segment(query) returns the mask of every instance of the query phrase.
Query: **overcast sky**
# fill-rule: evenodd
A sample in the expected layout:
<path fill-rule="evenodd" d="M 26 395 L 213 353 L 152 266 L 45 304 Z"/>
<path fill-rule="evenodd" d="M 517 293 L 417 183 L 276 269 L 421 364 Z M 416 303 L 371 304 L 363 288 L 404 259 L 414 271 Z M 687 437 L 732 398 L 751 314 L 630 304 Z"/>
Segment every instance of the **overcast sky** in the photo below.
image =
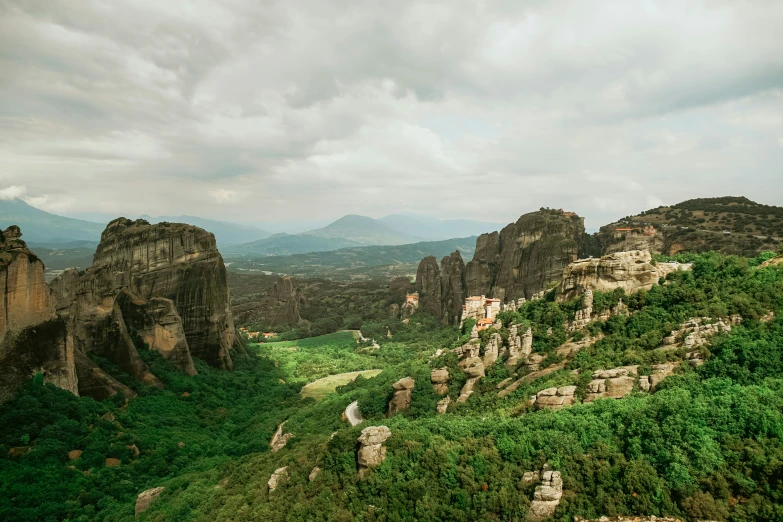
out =
<path fill-rule="evenodd" d="M 206 0 L 182 2 L 171 0 L 0 0 L 0 198 L 20 197 L 37 207 L 60 214 L 167 215 L 189 214 L 240 222 L 329 219 L 351 212 L 378 217 L 397 211 L 505 222 L 543 206 L 569 209 L 587 217 L 588 228 L 664 203 L 705 196 L 743 195 L 767 204 L 783 205 L 783 2 L 774 0 L 656 1 L 542 1 L 428 2 Z"/>

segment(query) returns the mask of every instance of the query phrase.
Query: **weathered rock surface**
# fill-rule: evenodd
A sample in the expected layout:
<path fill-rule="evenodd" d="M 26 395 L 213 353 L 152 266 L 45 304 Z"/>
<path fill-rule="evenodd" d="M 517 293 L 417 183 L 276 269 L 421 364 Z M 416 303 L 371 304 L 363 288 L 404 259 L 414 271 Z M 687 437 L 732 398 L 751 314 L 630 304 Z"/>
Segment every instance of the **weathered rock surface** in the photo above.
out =
<path fill-rule="evenodd" d="M 320 467 L 317 466 L 312 469 L 310 474 L 308 476 L 308 481 L 312 482 L 313 481 L 315 480 L 320 473 L 322 471 Z"/>
<path fill-rule="evenodd" d="M 291 325 L 301 323 L 300 308 L 306 304 L 306 300 L 301 289 L 295 286 L 291 277 L 285 276 L 279 278 L 268 292 L 266 297 L 263 301 L 263 306 L 270 307 L 274 310 L 271 325 Z"/>
<path fill-rule="evenodd" d="M 484 350 L 484 356 L 483 363 L 485 367 L 495 364 L 500 354 L 502 343 L 502 336 L 498 333 L 493 333 L 490 338 Z"/>
<path fill-rule="evenodd" d="M 276 469 L 268 481 L 269 492 L 271 492 L 277 489 L 277 487 L 287 480 L 289 476 L 288 471 L 288 467 L 287 466 Z"/>
<path fill-rule="evenodd" d="M 534 498 L 530 505 L 529 518 L 535 520 L 543 519 L 554 515 L 556 509 L 560 502 L 563 492 L 562 488 L 563 484 L 560 472 L 545 470 L 541 475 L 541 483 L 536 488 L 534 494 Z"/>
<path fill-rule="evenodd" d="M 25 242 L 21 240 L 22 234 L 18 226 L 10 226 L 0 234 L 0 326 L 0 403 L 9 399 L 17 388 L 38 373 L 42 373 L 45 381 L 76 394 L 78 390 L 74 359 L 73 338 L 69 335 L 64 322 L 55 320 L 54 301 L 44 279 L 44 265 L 36 255 L 28 249 Z"/>
<path fill-rule="evenodd" d="M 532 342 L 533 340 L 532 331 L 529 327 L 524 334 L 520 335 L 519 330 L 520 325 L 515 324 L 510 327 L 509 331 L 508 346 L 506 356 L 507 357 L 505 365 L 510 368 L 516 367 L 522 362 L 528 362 L 528 359 L 532 352 Z"/>
<path fill-rule="evenodd" d="M 142 340 L 153 350 L 157 351 L 181 370 L 191 376 L 197 374 L 191 355 L 181 319 L 172 300 L 160 297 L 153 297 L 149 301 L 145 301 L 130 293 L 127 289 L 123 289 L 118 295 L 116 300 L 121 312 L 127 329 L 141 336 Z"/>
<path fill-rule="evenodd" d="M 439 318 L 441 317 L 441 273 L 435 256 L 427 256 L 420 263 L 417 270 L 415 285 L 419 298 L 419 306 L 422 310 L 432 314 Z"/>
<path fill-rule="evenodd" d="M 565 407 L 573 405 L 575 401 L 576 386 L 566 386 L 558 388 L 548 388 L 537 393 L 532 399 L 533 404 L 539 409 L 551 409 L 556 410 Z"/>
<path fill-rule="evenodd" d="M 634 293 L 641 289 L 649 290 L 654 285 L 658 283 L 659 279 L 676 270 L 690 270 L 690 264 L 668 263 L 652 264 L 652 258 L 650 253 L 646 251 L 615 252 L 598 258 L 581 259 L 570 264 L 562 271 L 562 279 L 557 290 L 557 301 L 566 301 L 578 296 L 588 290 L 608 292 L 621 287 L 628 294 Z"/>
<path fill-rule="evenodd" d="M 464 276 L 465 266 L 463 260 L 459 251 L 455 251 L 449 256 L 444 257 L 441 261 L 440 274 L 441 272 L 441 319 L 444 324 L 458 324 L 462 315 L 462 308 L 464 301 L 465 293 L 465 285 Z"/>
<path fill-rule="evenodd" d="M 588 384 L 584 401 L 586 404 L 600 398 L 612 398 L 617 399 L 622 398 L 630 394 L 633 390 L 636 379 L 630 374 L 637 369 L 634 367 L 621 367 L 608 370 L 601 370 L 594 372 L 592 376 L 593 380 Z"/>
<path fill-rule="evenodd" d="M 137 496 L 135 507 L 135 516 L 138 516 L 148 510 L 150 505 L 159 498 L 161 494 L 165 489 L 164 487 L 157 487 L 144 491 Z"/>
<path fill-rule="evenodd" d="M 434 390 L 437 394 L 442 396 L 448 393 L 448 383 L 450 378 L 447 366 L 442 368 L 436 368 L 431 371 L 431 381 Z"/>
<path fill-rule="evenodd" d="M 500 233 L 485 234 L 479 237 L 474 258 L 466 267 L 466 279 L 469 283 L 469 295 L 490 295 L 503 301 L 515 300 L 519 298 L 529 299 L 555 281 L 559 281 L 564 267 L 576 260 L 584 245 L 584 220 L 572 213 L 546 209 L 522 215 L 517 221 L 504 227 Z"/>
<path fill-rule="evenodd" d="M 372 426 L 364 429 L 358 439 L 360 446 L 357 454 L 357 458 L 359 466 L 359 475 L 362 476 L 367 469 L 379 466 L 386 457 L 386 448 L 382 445 L 391 435 L 389 428 L 385 426 Z"/>
<path fill-rule="evenodd" d="M 163 223 L 152 225 L 146 221 L 120 218 L 109 223 L 103 233 L 91 267 L 83 274 L 65 273 L 50 285 L 57 297 L 57 313 L 73 322 L 76 347 L 86 353 L 104 346 L 104 352 L 111 352 L 102 336 L 111 321 L 118 331 L 123 329 L 121 313 L 117 314 L 116 298 L 124 288 L 145 302 L 155 298 L 164 298 L 172 301 L 180 318 L 190 353 L 216 367 L 230 369 L 233 365 L 228 351 L 234 342 L 235 330 L 229 306 L 229 293 L 224 264 L 211 233 L 190 225 Z"/>
<path fill-rule="evenodd" d="M 75 349 L 74 354 L 75 370 L 78 377 L 78 395 L 87 396 L 100 401 L 115 394 L 120 393 L 127 398 L 132 398 L 138 396 L 135 392 L 115 379 L 95 364 L 90 358 L 80 351 Z"/>
<path fill-rule="evenodd" d="M 438 401 L 436 408 L 436 410 L 438 414 L 442 414 L 446 413 L 447 410 L 451 401 L 450 397 L 446 396 L 445 398 Z"/>
<path fill-rule="evenodd" d="M 283 429 L 287 421 L 285 421 L 279 425 L 274 435 L 270 442 L 271 451 L 275 453 L 282 449 L 287 443 L 290 439 L 294 437 L 294 433 L 283 433 Z"/>
<path fill-rule="evenodd" d="M 411 403 L 412 395 L 412 391 L 415 386 L 415 381 L 410 377 L 406 377 L 401 379 L 393 384 L 394 394 L 388 405 L 388 416 L 392 416 L 399 412 L 409 408 Z"/>

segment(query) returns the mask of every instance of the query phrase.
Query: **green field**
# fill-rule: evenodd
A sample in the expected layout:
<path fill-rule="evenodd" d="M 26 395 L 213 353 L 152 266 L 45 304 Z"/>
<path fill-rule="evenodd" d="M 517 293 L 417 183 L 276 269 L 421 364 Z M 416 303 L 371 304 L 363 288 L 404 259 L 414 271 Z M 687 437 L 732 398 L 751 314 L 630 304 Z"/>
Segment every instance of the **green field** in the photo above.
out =
<path fill-rule="evenodd" d="M 356 343 L 354 331 L 342 331 L 331 334 L 292 341 L 285 341 L 252 345 L 259 356 L 268 357 L 274 361 L 284 375 L 286 382 L 307 384 L 317 380 L 341 374 L 381 369 L 384 365 L 374 353 L 360 353 L 363 347 Z M 346 377 L 331 381 L 331 389 L 340 384 L 345 384 L 354 379 Z"/>
<path fill-rule="evenodd" d="M 380 374 L 382 371 L 381 369 L 342 373 L 325 377 L 312 382 L 304 386 L 301 391 L 302 397 L 311 397 L 316 400 L 320 400 L 324 398 L 329 394 L 335 391 L 338 386 L 342 386 L 353 381 L 360 375 L 365 378 L 371 378 Z"/>

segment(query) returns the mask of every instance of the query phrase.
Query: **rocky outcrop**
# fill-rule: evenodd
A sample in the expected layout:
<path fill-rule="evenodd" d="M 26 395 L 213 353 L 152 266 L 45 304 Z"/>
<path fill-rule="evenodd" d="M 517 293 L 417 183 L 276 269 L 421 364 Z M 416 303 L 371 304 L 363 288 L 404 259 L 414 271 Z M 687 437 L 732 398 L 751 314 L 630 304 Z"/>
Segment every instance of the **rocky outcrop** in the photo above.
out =
<path fill-rule="evenodd" d="M 144 491 L 137 496 L 135 507 L 135 516 L 138 516 L 148 510 L 150 505 L 159 498 L 161 494 L 165 489 L 164 487 L 157 487 Z"/>
<path fill-rule="evenodd" d="M 464 384 L 456 403 L 463 403 L 467 401 L 474 391 L 474 388 L 478 381 L 485 376 L 485 368 L 482 359 L 478 357 L 469 357 L 460 361 L 459 365 L 467 377 L 467 381 Z"/>
<path fill-rule="evenodd" d="M 308 476 L 308 481 L 311 482 L 315 480 L 321 472 L 323 470 L 319 467 L 317 466 L 312 469 L 310 474 Z"/>
<path fill-rule="evenodd" d="M 574 214 L 557 210 L 543 209 L 523 216 L 515 223 L 509 224 L 499 233 L 482 234 L 477 240 L 474 258 L 465 265 L 458 251 L 444 258 L 439 268 L 435 259 L 431 256 L 422 260 L 417 271 L 416 288 L 419 293 L 422 308 L 438 317 L 445 324 L 457 324 L 461 316 L 462 305 L 465 297 L 484 295 L 499 299 L 504 302 L 520 299 L 529 299 L 538 296 L 554 282 L 559 281 L 564 267 L 578 258 L 578 254 L 584 251 L 584 220 Z"/>
<path fill-rule="evenodd" d="M 500 354 L 501 347 L 503 343 L 501 335 L 496 332 L 491 334 L 490 338 L 485 347 L 484 352 L 483 364 L 486 367 L 493 365 L 497 360 Z"/>
<path fill-rule="evenodd" d="M 291 325 L 301 323 L 300 308 L 306 304 L 306 300 L 301 289 L 295 286 L 291 277 L 285 276 L 279 278 L 268 292 L 266 297 L 263 301 L 262 306 L 272 309 L 274 314 L 271 321 L 271 325 Z"/>
<path fill-rule="evenodd" d="M 103 233 L 91 267 L 83 273 L 67 271 L 50 284 L 55 296 L 58 315 L 69 322 L 76 348 L 84 353 L 95 353 L 113 361 L 141 382 L 153 385 L 159 384 L 136 352 L 134 339 L 139 339 L 171 360 L 186 373 L 195 373 L 191 355 L 199 358 L 216 367 L 230 369 L 232 365 L 229 350 L 234 343 L 235 330 L 229 306 L 229 293 L 224 263 L 216 247 L 214 235 L 199 228 L 182 224 L 161 223 L 152 225 L 146 221 L 120 218 L 110 222 Z"/>
<path fill-rule="evenodd" d="M 552 387 L 541 391 L 530 399 L 537 409 L 551 409 L 556 410 L 565 407 L 573 405 L 575 401 L 576 386 L 565 386 L 560 388 Z"/>
<path fill-rule="evenodd" d="M 533 500 L 530 505 L 530 509 L 528 518 L 532 520 L 541 520 L 545 518 L 553 516 L 559 504 L 563 494 L 563 484 L 560 472 L 556 471 L 544 470 L 541 474 L 541 483 L 535 488 Z"/>
<path fill-rule="evenodd" d="M 417 270 L 415 285 L 419 298 L 419 307 L 424 311 L 441 318 L 441 273 L 435 256 L 427 256 L 420 263 Z"/>
<path fill-rule="evenodd" d="M 359 477 L 363 476 L 367 469 L 377 467 L 385 460 L 386 454 L 386 448 L 382 445 L 391 435 L 389 428 L 385 426 L 374 426 L 363 429 L 358 441 L 361 444 L 357 454 L 359 469 Z"/>
<path fill-rule="evenodd" d="M 504 227 L 496 238 L 490 233 L 479 237 L 475 256 L 466 268 L 466 279 L 470 280 L 470 295 L 490 295 L 504 302 L 521 298 L 531 299 L 539 292 L 546 289 L 552 282 L 559 281 L 563 268 L 577 259 L 584 246 L 584 219 L 574 214 L 557 210 L 544 209 L 521 216 L 517 221 Z M 486 281 L 491 281 L 489 289 Z"/>
<path fill-rule="evenodd" d="M 43 375 L 44 381 L 74 393 L 78 393 L 73 340 L 63 321 L 56 320 L 54 300 L 44 278 L 44 265 L 36 255 L 28 249 L 18 226 L 11 226 L 0 234 L 0 326 L 0 403 L 10 399 L 17 388 L 39 373 Z"/>
<path fill-rule="evenodd" d="M 279 425 L 274 435 L 270 442 L 270 445 L 272 453 L 275 453 L 284 448 L 289 440 L 294 437 L 294 433 L 283 433 L 283 429 L 287 421 L 285 421 Z"/>
<path fill-rule="evenodd" d="M 21 230 L 16 226 L 10 226 L 0 234 L 0 287 L 3 293 L 3 299 L 0 299 L 0 342 L 9 331 L 15 331 L 47 321 L 54 317 L 54 304 L 44 278 L 44 265 L 36 255 L 28 249 L 25 242 L 21 240 Z"/>
<path fill-rule="evenodd" d="M 399 412 L 407 409 L 410 407 L 412 396 L 412 391 L 415 386 L 415 381 L 410 377 L 406 377 L 399 380 L 393 384 L 394 394 L 388 405 L 388 416 L 392 416 Z"/>
<path fill-rule="evenodd" d="M 132 398 L 138 396 L 135 392 L 118 381 L 95 364 L 89 357 L 79 350 L 75 348 L 74 355 L 75 370 L 78 378 L 78 394 L 82 396 L 87 396 L 100 401 L 119 393 L 128 398 Z"/>
<path fill-rule="evenodd" d="M 279 485 L 289 478 L 288 467 L 287 466 L 276 469 L 268 481 L 269 492 L 275 491 Z"/>
<path fill-rule="evenodd" d="M 0 343 L 0 403 L 9 400 L 17 389 L 39 373 L 43 375 L 44 381 L 78 395 L 78 379 L 74 359 L 75 353 L 72 336 L 70 335 L 64 322 L 56 318 L 42 323 L 16 330 L 8 330 Z"/>
<path fill-rule="evenodd" d="M 600 398 L 612 398 L 617 399 L 622 398 L 632 393 L 636 379 L 630 374 L 637 369 L 634 367 L 621 367 L 608 370 L 600 370 L 593 373 L 592 380 L 587 387 L 584 402 L 587 403 L 594 401 Z"/>
<path fill-rule="evenodd" d="M 436 408 L 436 412 L 439 414 L 444 414 L 447 410 L 451 401 L 450 397 L 448 396 L 447 396 L 439 401 L 438 402 Z"/>
<path fill-rule="evenodd" d="M 431 381 L 434 390 L 437 394 L 442 396 L 448 393 L 448 383 L 450 378 L 447 366 L 442 368 L 436 368 L 431 371 Z"/>
<path fill-rule="evenodd" d="M 520 335 L 519 330 L 520 325 L 515 324 L 510 327 L 509 332 L 508 346 L 506 355 L 507 359 L 505 365 L 510 368 L 516 367 L 522 362 L 527 362 L 528 358 L 532 352 L 532 342 L 533 338 L 531 328 L 527 329 L 524 334 Z"/>
<path fill-rule="evenodd" d="M 651 254 L 646 251 L 630 251 L 610 254 L 597 258 L 581 259 L 570 264 L 563 270 L 561 283 L 558 287 L 556 297 L 558 301 L 566 301 L 578 296 L 588 290 L 606 292 L 621 288 L 628 294 L 634 293 L 641 289 L 648 290 L 662 278 L 674 271 L 690 269 L 691 265 L 676 263 L 661 263 L 653 264 Z"/>
<path fill-rule="evenodd" d="M 149 301 L 145 301 L 130 293 L 127 289 L 123 289 L 117 297 L 117 302 L 127 329 L 131 332 L 138 334 L 149 349 L 156 350 L 181 370 L 191 376 L 197 374 L 190 352 L 181 319 L 172 300 L 160 297 L 153 297 Z"/>

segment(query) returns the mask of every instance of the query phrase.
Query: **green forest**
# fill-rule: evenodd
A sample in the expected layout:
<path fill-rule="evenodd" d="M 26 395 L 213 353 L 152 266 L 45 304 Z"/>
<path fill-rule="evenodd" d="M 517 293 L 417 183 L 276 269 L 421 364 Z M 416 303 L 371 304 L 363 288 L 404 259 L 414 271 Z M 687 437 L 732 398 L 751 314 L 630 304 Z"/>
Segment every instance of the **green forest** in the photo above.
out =
<path fill-rule="evenodd" d="M 134 519 L 135 496 L 146 489 L 162 486 L 165 492 L 136 520 L 145 521 L 494 521 L 525 521 L 534 492 L 522 477 L 547 465 L 563 474 L 563 496 L 552 520 L 622 514 L 671 515 L 690 521 L 783 521 L 783 267 L 762 265 L 772 254 L 749 258 L 707 253 L 655 258 L 693 263 L 692 270 L 675 272 L 650 289 L 627 295 L 621 290 L 593 295 L 596 314 L 616 307 L 622 299 L 629 312 L 593 322 L 583 331 L 568 334 L 564 326 L 580 308 L 580 299 L 556 303 L 554 292 L 501 315 L 501 336 L 507 340 L 512 323 L 531 327 L 534 352 L 544 357 L 540 367 L 557 367 L 549 374 L 521 383 L 512 393 L 500 397 L 497 386 L 512 376 L 501 360 L 489 368 L 467 403 L 450 405 L 447 414 L 436 414 L 437 395 L 429 381 L 432 368 L 449 368 L 449 396 L 455 400 L 466 378 L 450 350 L 434 358 L 437 350 L 458 347 L 470 338 L 469 327 L 446 327 L 420 312 L 407 323 L 392 319 L 361 322 L 361 334 L 378 342 L 380 349 L 355 341 L 350 331 L 287 343 L 251 344 L 248 355 L 236 354 L 234 372 L 219 371 L 196 360 L 199 375 L 186 377 L 156 353 L 139 346 L 140 354 L 165 384 L 165 390 L 144 387 L 103 360 L 97 363 L 140 394 L 132 400 L 109 399 L 101 403 L 75 396 L 35 378 L 0 410 L 0 521 L 117 521 Z M 741 322 L 699 349 L 703 365 L 682 364 L 650 394 L 637 389 L 624 399 L 603 399 L 558 410 L 535 410 L 528 397 L 548 387 L 574 385 L 581 399 L 594 370 L 638 364 L 638 375 L 649 375 L 654 364 L 683 361 L 684 351 L 660 349 L 664 338 L 690 318 L 724 319 L 739 314 Z M 357 439 L 364 427 L 389 426 L 386 460 L 359 479 L 357 472 Z M 370 369 L 382 370 L 375 378 L 359 377 L 318 401 L 300 394 L 303 385 L 328 375 Z M 386 414 L 394 382 L 409 375 L 415 381 L 410 408 L 390 418 Z M 558 346 L 589 337 L 600 339 L 572 356 L 558 355 Z M 273 454 L 268 444 L 281 422 L 292 436 L 283 449 Z M 357 401 L 365 422 L 353 427 L 340 416 L 351 402 Z M 272 492 L 266 485 L 274 470 L 288 465 L 288 478 Z M 312 481 L 308 477 L 315 466 L 322 470 Z M 485 345 L 489 331 L 479 336 Z"/>

